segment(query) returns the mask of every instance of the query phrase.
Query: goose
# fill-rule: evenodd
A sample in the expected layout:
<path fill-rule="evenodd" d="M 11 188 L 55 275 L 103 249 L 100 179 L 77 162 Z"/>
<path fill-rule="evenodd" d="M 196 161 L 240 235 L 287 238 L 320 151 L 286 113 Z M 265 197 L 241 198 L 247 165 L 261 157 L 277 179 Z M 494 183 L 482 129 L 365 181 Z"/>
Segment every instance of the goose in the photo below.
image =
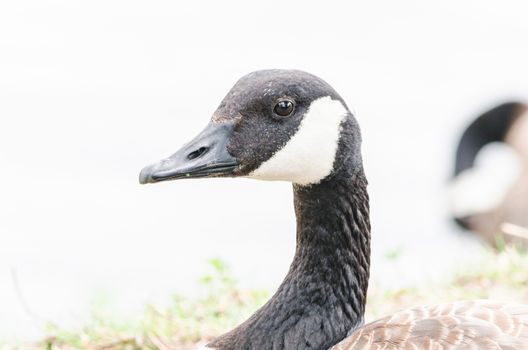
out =
<path fill-rule="evenodd" d="M 501 236 L 507 242 L 528 246 L 528 106 L 518 102 L 508 102 L 495 107 L 477 117 L 464 131 L 457 146 L 454 174 L 450 189 L 453 219 L 463 228 L 477 233 L 494 246 L 497 242 L 497 237 Z M 477 156 L 484 146 L 494 142 L 500 142 L 510 147 L 514 152 L 518 161 L 518 173 L 512 172 L 507 169 L 497 169 L 488 172 L 475 166 Z M 506 174 L 505 179 L 497 178 L 497 173 Z"/>
<path fill-rule="evenodd" d="M 298 70 L 264 70 L 251 73 L 239 79 L 222 101 L 204 130 L 170 157 L 143 168 L 138 178 L 142 184 L 181 179 L 221 177 L 243 177 L 293 183 L 294 207 L 296 218 L 296 248 L 293 261 L 285 278 L 269 301 L 239 326 L 207 344 L 204 349 L 230 350 L 321 349 L 528 349 L 528 306 L 490 301 L 465 301 L 407 309 L 365 325 L 364 317 L 369 279 L 370 242 L 369 200 L 361 153 L 361 135 L 358 123 L 344 101 L 330 85 L 316 76 Z"/>

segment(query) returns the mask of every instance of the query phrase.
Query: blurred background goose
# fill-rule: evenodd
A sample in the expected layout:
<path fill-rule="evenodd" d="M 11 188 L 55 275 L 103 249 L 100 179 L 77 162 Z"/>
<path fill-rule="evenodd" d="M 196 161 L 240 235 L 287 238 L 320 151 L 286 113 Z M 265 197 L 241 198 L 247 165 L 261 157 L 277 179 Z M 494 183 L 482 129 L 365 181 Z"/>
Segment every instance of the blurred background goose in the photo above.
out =
<path fill-rule="evenodd" d="M 284 280 L 271 299 L 240 326 L 212 341 L 206 348 L 227 350 L 256 349 L 412 349 L 438 348 L 447 349 L 519 349 L 528 347 L 528 306 L 481 301 L 461 302 L 406 310 L 367 325 L 363 325 L 370 266 L 370 222 L 367 183 L 362 164 L 360 130 L 356 120 L 341 97 L 324 81 L 306 72 L 285 70 L 266 70 L 252 73 L 240 79 L 223 100 L 205 130 L 170 157 L 144 168 L 139 175 L 142 184 L 178 179 L 216 177 L 245 177 L 267 180 L 289 181 L 293 183 L 295 213 L 297 221 L 297 244 L 294 259 Z"/>
<path fill-rule="evenodd" d="M 452 211 L 454 219 L 462 227 L 482 235 L 484 239 L 494 244 L 503 241 L 526 245 L 528 241 L 528 109 L 526 105 L 518 102 L 508 102 L 495 107 L 478 116 L 464 131 L 458 144 L 456 155 L 454 177 L 451 187 Z M 498 153 L 494 158 L 482 151 L 489 146 L 498 142 L 511 150 L 508 164 L 502 164 Z M 501 152 L 502 162 L 508 153 Z"/>

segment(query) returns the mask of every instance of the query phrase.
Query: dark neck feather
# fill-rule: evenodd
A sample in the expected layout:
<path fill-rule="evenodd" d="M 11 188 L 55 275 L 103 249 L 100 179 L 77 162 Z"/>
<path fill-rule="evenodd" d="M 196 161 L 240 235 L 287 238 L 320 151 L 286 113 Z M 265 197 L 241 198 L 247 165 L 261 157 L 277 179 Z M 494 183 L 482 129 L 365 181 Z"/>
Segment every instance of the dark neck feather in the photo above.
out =
<path fill-rule="evenodd" d="M 245 322 L 230 332 L 216 339 L 208 346 L 217 349 L 227 350 L 256 349 L 326 349 L 335 344 L 363 322 L 369 274 L 370 240 L 370 231 L 368 197 L 366 189 L 366 180 L 361 169 L 354 172 L 344 166 L 332 176 L 319 184 L 308 187 L 294 186 L 294 201 L 297 220 L 297 246 L 295 256 L 287 276 L 274 295 L 267 303 Z"/>

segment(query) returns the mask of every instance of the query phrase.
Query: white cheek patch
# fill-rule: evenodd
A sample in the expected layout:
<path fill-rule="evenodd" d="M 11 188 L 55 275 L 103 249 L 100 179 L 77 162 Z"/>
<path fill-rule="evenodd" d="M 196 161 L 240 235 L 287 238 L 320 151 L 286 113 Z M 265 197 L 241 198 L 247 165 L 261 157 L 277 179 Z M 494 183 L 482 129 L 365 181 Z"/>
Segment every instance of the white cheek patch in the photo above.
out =
<path fill-rule="evenodd" d="M 301 122 L 298 130 L 285 145 L 268 160 L 263 163 L 254 171 L 247 176 L 251 178 L 266 180 L 277 180 L 290 181 L 297 184 L 306 185 L 318 183 L 331 173 L 339 143 L 341 124 L 347 114 L 347 110 L 342 103 L 327 96 L 313 101 Z"/>
<path fill-rule="evenodd" d="M 472 168 L 465 170 L 456 177 L 450 186 L 449 190 L 449 194 L 451 205 L 451 212 L 454 217 L 461 218 L 478 214 L 487 213 L 496 209 L 503 201 L 514 183 L 521 173 L 521 165 L 517 156 L 514 151 L 507 146 L 500 144 L 491 144 L 482 149 L 477 158 L 476 165 Z"/>

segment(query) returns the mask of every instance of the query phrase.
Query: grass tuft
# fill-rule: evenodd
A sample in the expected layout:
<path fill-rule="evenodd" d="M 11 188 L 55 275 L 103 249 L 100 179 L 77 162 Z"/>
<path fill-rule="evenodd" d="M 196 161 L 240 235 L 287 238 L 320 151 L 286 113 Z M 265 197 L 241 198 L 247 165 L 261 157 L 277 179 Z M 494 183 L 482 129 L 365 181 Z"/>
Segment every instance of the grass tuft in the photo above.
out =
<path fill-rule="evenodd" d="M 245 319 L 268 299 L 269 293 L 262 291 L 250 291 L 240 289 L 228 266 L 219 259 L 210 259 L 209 264 L 211 271 L 202 277 L 200 281 L 206 294 L 203 298 L 193 299 L 175 296 L 169 306 L 163 309 L 152 306 L 146 307 L 143 319 L 136 323 L 111 321 L 108 317 L 94 315 L 93 321 L 75 333 L 49 324 L 47 332 L 50 335 L 38 343 L 0 347 L 11 350 L 18 349 L 31 350 L 35 349 L 64 350 L 82 349 L 105 350 L 141 350 L 194 349 L 199 345 L 232 328 Z M 377 287 L 374 280 L 370 289 L 367 307 L 367 322 L 407 307 L 460 300 L 489 298 L 520 303 L 528 303 L 528 255 L 511 247 L 505 246 L 498 252 L 489 252 L 479 266 L 468 266 L 455 273 L 452 279 L 436 285 L 385 290 Z"/>

